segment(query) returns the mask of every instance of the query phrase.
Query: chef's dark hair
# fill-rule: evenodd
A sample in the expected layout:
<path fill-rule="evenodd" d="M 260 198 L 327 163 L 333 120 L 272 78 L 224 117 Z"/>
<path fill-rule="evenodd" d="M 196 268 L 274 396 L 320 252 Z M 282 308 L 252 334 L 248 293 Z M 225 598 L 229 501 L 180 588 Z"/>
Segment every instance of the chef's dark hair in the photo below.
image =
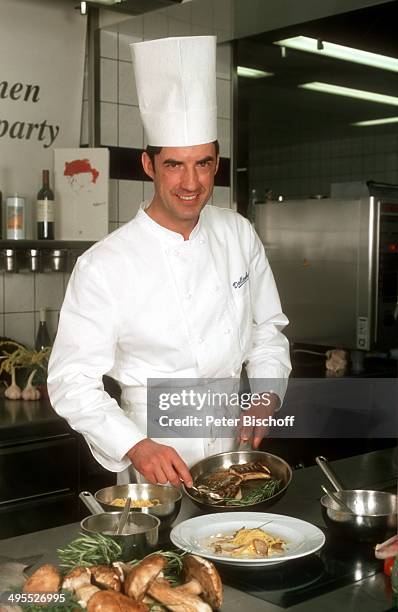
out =
<path fill-rule="evenodd" d="M 147 145 L 146 150 L 146 152 L 150 159 L 152 163 L 153 168 L 155 168 L 155 162 L 154 164 L 155 155 L 159 154 L 163 148 L 164 147 Z M 211 143 L 215 145 L 216 156 L 220 155 L 219 154 L 219 144 L 218 140 L 216 140 Z"/>

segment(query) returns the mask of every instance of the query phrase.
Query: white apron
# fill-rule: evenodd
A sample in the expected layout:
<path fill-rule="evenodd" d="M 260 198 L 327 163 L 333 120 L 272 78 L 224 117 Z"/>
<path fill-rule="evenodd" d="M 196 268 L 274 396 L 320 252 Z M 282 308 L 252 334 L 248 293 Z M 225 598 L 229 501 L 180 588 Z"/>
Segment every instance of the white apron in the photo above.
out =
<path fill-rule="evenodd" d="M 222 437 L 217 435 L 217 429 L 209 432 L 211 437 L 201 438 L 188 438 L 182 437 L 174 438 L 151 438 L 156 442 L 173 447 L 189 467 L 209 456 L 223 452 L 231 451 L 237 448 L 238 443 L 236 438 Z M 141 431 L 146 432 L 147 426 L 147 407 L 146 400 L 147 388 L 126 389 L 123 393 L 122 398 L 122 406 L 126 414 L 135 424 Z M 117 474 L 117 484 L 127 484 L 131 482 L 146 482 L 144 478 L 133 466 L 130 466 Z M 239 408 L 229 408 L 222 413 L 229 417 L 237 417 L 240 412 Z"/>

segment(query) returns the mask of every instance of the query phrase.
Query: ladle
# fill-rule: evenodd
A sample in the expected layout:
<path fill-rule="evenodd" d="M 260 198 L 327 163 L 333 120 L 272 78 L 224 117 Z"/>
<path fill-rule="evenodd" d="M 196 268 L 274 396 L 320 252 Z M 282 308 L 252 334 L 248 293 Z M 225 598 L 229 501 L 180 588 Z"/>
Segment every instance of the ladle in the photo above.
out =
<path fill-rule="evenodd" d="M 355 512 L 344 502 L 337 497 L 333 492 L 328 489 L 323 485 L 321 485 L 321 488 L 324 493 L 333 501 L 343 510 L 351 514 L 356 515 L 356 512 Z"/>
<path fill-rule="evenodd" d="M 131 502 L 131 498 L 127 497 L 121 517 L 115 533 L 117 534 L 115 535 L 120 535 L 122 534 L 126 524 L 129 514 Z"/>

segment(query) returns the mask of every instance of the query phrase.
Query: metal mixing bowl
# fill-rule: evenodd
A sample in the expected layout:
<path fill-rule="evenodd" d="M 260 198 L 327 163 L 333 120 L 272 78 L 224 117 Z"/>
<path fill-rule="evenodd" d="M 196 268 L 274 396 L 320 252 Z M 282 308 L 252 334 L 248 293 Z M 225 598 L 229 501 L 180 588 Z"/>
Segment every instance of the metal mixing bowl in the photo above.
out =
<path fill-rule="evenodd" d="M 273 478 L 281 481 L 280 490 L 264 502 L 243 506 L 244 507 L 227 505 L 220 503 L 208 503 L 205 498 L 198 495 L 184 487 L 185 494 L 198 506 L 206 512 L 231 511 L 235 511 L 245 509 L 252 511 L 260 511 L 271 506 L 284 495 L 290 483 L 292 476 L 292 471 L 289 465 L 281 458 L 275 455 L 265 452 L 252 450 L 246 451 L 235 451 L 222 453 L 210 456 L 195 464 L 190 470 L 195 485 L 203 477 L 221 469 L 227 469 L 234 464 L 241 464 L 253 461 L 258 461 L 267 466 L 270 471 Z"/>
<path fill-rule="evenodd" d="M 325 523 L 333 535 L 345 539 L 365 541 L 377 543 L 385 540 L 391 534 L 396 533 L 397 525 L 397 496 L 387 492 L 364 490 L 341 490 L 334 492 L 334 495 L 348 505 L 348 507 L 354 509 L 356 514 L 350 513 L 342 509 L 327 494 L 321 498 L 322 512 Z"/>
<path fill-rule="evenodd" d="M 132 501 L 137 500 L 143 500 L 158 499 L 161 504 L 151 507 L 137 508 L 131 507 L 131 511 L 147 514 L 157 517 L 160 521 L 160 529 L 163 530 L 170 527 L 180 511 L 182 495 L 179 489 L 170 486 L 146 484 L 129 484 L 127 485 L 119 485 L 103 488 L 95 493 L 95 497 L 105 510 L 110 512 L 114 512 L 116 507 L 110 502 L 117 498 L 125 498 L 130 497 Z"/>
<path fill-rule="evenodd" d="M 114 535 L 118 525 L 122 512 L 108 512 L 100 514 L 91 515 L 83 519 L 80 524 L 83 532 L 90 535 L 97 533 L 110 537 L 120 544 L 122 548 L 122 561 L 128 561 L 134 559 L 143 557 L 156 549 L 158 542 L 160 522 L 158 518 L 148 514 L 134 513 L 130 512 L 125 528 L 126 534 Z"/>

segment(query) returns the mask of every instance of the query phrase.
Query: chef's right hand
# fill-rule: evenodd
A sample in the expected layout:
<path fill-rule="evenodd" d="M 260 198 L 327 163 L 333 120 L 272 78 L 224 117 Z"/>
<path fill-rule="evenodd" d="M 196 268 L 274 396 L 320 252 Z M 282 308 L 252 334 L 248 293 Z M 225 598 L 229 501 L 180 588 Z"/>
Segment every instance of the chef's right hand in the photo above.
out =
<path fill-rule="evenodd" d="M 193 483 L 188 467 L 178 454 L 175 449 L 170 446 L 157 443 L 150 439 L 146 438 L 137 443 L 127 454 L 135 469 L 141 473 L 150 484 L 165 484 L 169 482 L 174 486 L 178 487 L 182 480 L 189 488 Z"/>

